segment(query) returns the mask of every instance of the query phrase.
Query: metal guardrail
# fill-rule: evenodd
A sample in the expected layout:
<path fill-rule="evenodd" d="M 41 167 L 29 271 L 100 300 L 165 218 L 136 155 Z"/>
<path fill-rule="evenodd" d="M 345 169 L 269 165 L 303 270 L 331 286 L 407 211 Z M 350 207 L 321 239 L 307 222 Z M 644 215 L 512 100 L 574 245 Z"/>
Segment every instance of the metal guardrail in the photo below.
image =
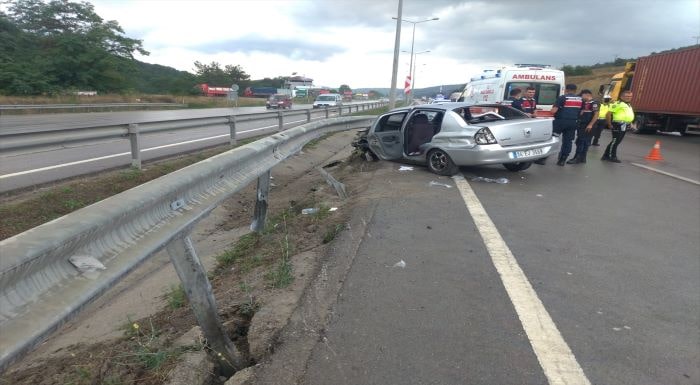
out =
<path fill-rule="evenodd" d="M 302 146 L 326 133 L 366 127 L 372 122 L 373 116 L 332 118 L 305 124 L 236 148 L 151 181 L 0 242 L 0 336 L 0 372 L 39 343 L 78 312 L 87 304 L 113 286 L 142 262 L 166 247 L 185 289 L 196 317 L 212 349 L 223 354 L 234 371 L 243 365 L 240 355 L 223 330 L 209 282 L 188 236 L 193 226 L 224 200 L 258 179 L 255 215 L 251 228 L 258 230 L 264 225 L 271 168 L 301 150 Z"/>
<path fill-rule="evenodd" d="M 45 110 L 68 109 L 92 109 L 115 108 L 138 107 L 187 107 L 187 104 L 173 103 L 94 103 L 90 104 L 20 104 L 0 105 L 0 114 L 4 111 L 35 110 Z"/>
<path fill-rule="evenodd" d="M 341 115 L 346 111 L 350 113 L 368 109 L 378 108 L 387 104 L 383 102 L 370 102 L 331 108 L 318 109 L 282 110 L 242 115 L 222 114 L 187 119 L 152 121 L 143 121 L 126 124 L 107 124 L 89 125 L 77 128 L 68 128 L 46 129 L 35 132 L 16 131 L 8 130 L 0 131 L 0 153 L 5 153 L 30 150 L 38 150 L 54 146 L 78 143 L 84 143 L 117 138 L 129 138 L 131 146 L 131 166 L 141 169 L 141 154 L 140 135 L 145 134 L 168 131 L 191 129 L 214 126 L 229 126 L 230 138 L 230 145 L 236 145 L 236 127 L 238 123 L 276 119 L 278 124 L 278 131 L 284 131 L 285 118 L 304 115 L 307 122 L 311 122 L 313 114 L 319 114 L 328 119 L 331 113 L 336 112 Z"/>

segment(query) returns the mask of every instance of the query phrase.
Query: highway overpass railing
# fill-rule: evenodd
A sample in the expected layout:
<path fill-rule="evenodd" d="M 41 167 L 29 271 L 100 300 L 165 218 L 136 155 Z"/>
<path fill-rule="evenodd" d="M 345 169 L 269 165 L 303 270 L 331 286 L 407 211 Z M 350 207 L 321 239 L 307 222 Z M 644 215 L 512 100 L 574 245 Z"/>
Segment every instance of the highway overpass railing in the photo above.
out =
<path fill-rule="evenodd" d="M 256 208 L 251 228 L 260 232 L 265 220 L 271 168 L 301 150 L 306 143 L 327 133 L 369 127 L 374 116 L 350 116 L 325 119 L 304 124 L 233 149 L 146 183 L 0 242 L 0 361 L 0 373 L 79 312 L 87 304 L 112 287 L 140 264 L 162 249 L 166 249 L 182 283 L 199 324 L 211 348 L 224 356 L 230 364 L 230 372 L 244 366 L 241 356 L 224 331 L 206 273 L 189 238 L 193 226 L 227 198 L 257 180 Z M 114 130 L 115 135 L 125 134 L 124 127 Z M 77 141 L 87 132 L 80 130 L 81 134 L 73 133 Z M 36 139 L 25 146 L 50 139 Z M 226 117 L 208 118 L 215 121 Z"/>

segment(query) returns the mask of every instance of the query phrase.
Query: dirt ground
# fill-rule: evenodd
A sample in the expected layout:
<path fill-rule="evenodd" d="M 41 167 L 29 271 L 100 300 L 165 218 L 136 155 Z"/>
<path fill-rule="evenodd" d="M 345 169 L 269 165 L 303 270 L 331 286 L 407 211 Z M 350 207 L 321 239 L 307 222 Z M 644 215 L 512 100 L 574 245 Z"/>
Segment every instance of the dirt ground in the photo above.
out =
<path fill-rule="evenodd" d="M 198 226 L 192 236 L 201 258 L 210 268 L 210 277 L 224 326 L 237 347 L 252 365 L 265 352 L 266 346 L 250 348 L 255 336 L 248 334 L 252 319 L 260 309 L 270 310 L 268 304 L 285 303 L 285 296 L 292 298 L 292 291 L 303 290 L 318 267 L 318 261 L 336 236 L 344 230 L 353 206 L 353 198 L 361 194 L 372 171 L 378 166 L 351 155 L 350 143 L 355 132 L 343 132 L 306 147 L 302 152 L 274 168 L 266 228 L 261 234 L 249 233 L 248 229 L 254 208 L 255 185 L 251 185 L 229 199 Z M 207 350 L 207 346 L 174 347 L 173 341 L 197 324 L 175 277 L 153 279 L 167 269 L 171 269 L 166 256 L 155 256 L 159 260 L 139 274 L 126 287 L 116 288 L 28 356 L 10 368 L 0 379 L 0 384 L 74 385 L 93 384 L 115 385 L 138 384 L 162 384 L 182 354 L 190 350 Z M 331 166 L 324 168 L 347 186 L 350 199 L 342 200 L 320 175 L 315 166 Z M 273 309 L 266 322 L 281 328 L 285 320 L 283 315 L 276 316 Z M 146 286 L 134 295 L 134 289 L 149 281 L 157 281 L 160 291 L 154 286 Z M 315 208 L 317 212 L 309 215 L 301 214 L 304 208 Z M 215 383 L 221 383 L 224 379 L 214 375 Z M 141 310 L 135 311 L 134 303 L 141 304 Z M 119 301 L 129 304 L 120 307 Z"/>

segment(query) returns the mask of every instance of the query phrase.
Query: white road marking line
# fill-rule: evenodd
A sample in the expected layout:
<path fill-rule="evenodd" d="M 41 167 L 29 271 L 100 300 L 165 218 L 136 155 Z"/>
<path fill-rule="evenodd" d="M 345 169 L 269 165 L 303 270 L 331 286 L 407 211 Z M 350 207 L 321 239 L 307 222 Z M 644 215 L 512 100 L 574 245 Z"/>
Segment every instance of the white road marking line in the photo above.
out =
<path fill-rule="evenodd" d="M 555 385 L 591 385 L 569 347 L 561 335 L 553 321 L 508 247 L 467 181 L 462 175 L 457 175 L 453 178 L 474 221 L 511 300 L 549 384 Z"/>
<path fill-rule="evenodd" d="M 688 178 L 671 173 L 661 170 L 645 165 L 637 163 L 631 163 L 632 165 L 652 171 L 658 173 L 672 177 L 681 180 L 697 185 L 700 185 L 700 181 L 698 181 Z"/>
<path fill-rule="evenodd" d="M 107 159 L 128 155 L 130 155 L 130 152 L 123 152 L 104 156 L 66 163 L 55 165 L 3 175 L 0 175 L 0 180 L 18 176 L 40 172 L 87 163 Z M 216 139 L 229 136 L 231 134 L 223 134 L 214 136 L 164 145 L 143 149 L 142 152 L 154 151 L 155 150 L 187 144 Z M 278 125 L 273 125 L 264 127 L 242 131 L 237 132 L 237 134 L 258 131 L 278 127 Z M 286 125 L 301 122 L 305 122 L 305 120 L 283 123 Z"/>

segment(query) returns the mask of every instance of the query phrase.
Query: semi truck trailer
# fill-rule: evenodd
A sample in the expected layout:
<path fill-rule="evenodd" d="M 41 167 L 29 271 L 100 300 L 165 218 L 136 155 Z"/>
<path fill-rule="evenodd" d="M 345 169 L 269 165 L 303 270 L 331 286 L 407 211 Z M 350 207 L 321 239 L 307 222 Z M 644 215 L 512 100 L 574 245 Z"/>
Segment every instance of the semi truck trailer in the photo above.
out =
<path fill-rule="evenodd" d="M 601 96 L 617 100 L 622 91 L 629 90 L 633 91 L 632 105 L 635 111 L 635 127 L 639 133 L 671 132 L 688 133 L 700 133 L 700 45 L 690 48 L 656 54 L 640 58 L 635 62 L 627 63 L 624 71 L 613 76 L 610 82 L 600 86 Z"/>

